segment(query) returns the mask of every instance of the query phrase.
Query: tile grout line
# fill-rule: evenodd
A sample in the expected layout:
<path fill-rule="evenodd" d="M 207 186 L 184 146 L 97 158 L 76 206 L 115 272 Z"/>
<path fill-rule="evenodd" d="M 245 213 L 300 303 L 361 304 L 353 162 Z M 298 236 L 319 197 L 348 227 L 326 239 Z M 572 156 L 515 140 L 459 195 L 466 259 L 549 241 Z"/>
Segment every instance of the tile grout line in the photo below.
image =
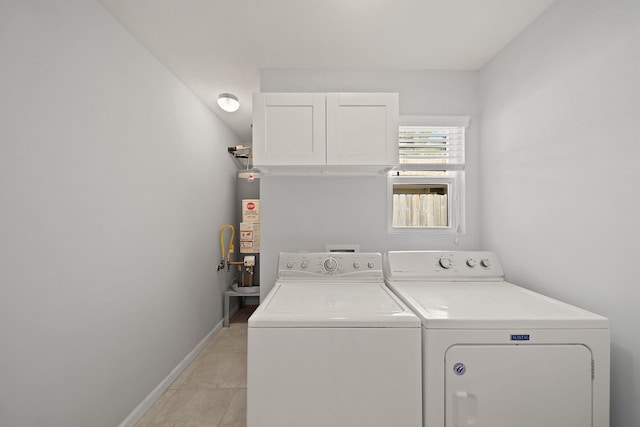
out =
<path fill-rule="evenodd" d="M 224 421 L 225 416 L 227 413 L 233 402 L 235 397 L 238 393 L 239 388 L 234 388 L 234 392 L 229 401 L 229 403 L 226 407 L 224 411 L 220 420 L 220 422 L 217 427 L 221 427 Z"/>
<path fill-rule="evenodd" d="M 159 398 L 154 404 L 158 402 L 161 399 L 166 398 L 164 403 L 159 407 L 154 409 L 155 414 L 143 425 L 135 424 L 134 427 L 145 427 L 149 425 L 153 425 L 153 422 L 162 411 L 168 404 L 171 398 L 175 393 L 178 389 L 167 389 Z M 170 392 L 171 396 L 166 396 Z M 147 412 L 152 409 L 151 407 Z"/>

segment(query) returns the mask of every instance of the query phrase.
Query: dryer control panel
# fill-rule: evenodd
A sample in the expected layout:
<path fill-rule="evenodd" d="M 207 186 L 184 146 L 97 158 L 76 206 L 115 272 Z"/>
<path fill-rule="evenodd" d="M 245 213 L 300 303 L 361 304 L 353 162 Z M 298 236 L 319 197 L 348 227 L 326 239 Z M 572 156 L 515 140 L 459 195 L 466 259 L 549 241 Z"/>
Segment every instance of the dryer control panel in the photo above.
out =
<path fill-rule="evenodd" d="M 384 272 L 388 280 L 397 280 L 416 279 L 444 281 L 449 280 L 489 280 L 493 281 L 504 279 L 504 273 L 496 254 L 488 251 L 391 251 L 384 254 Z"/>
<path fill-rule="evenodd" d="M 333 252 L 320 252 L 314 253 L 296 252 L 294 253 L 281 253 L 279 257 L 278 272 L 278 280 L 285 279 L 319 279 L 332 277 L 349 280 L 370 281 L 383 281 L 382 258 L 380 253 L 355 252 L 351 253 Z"/>

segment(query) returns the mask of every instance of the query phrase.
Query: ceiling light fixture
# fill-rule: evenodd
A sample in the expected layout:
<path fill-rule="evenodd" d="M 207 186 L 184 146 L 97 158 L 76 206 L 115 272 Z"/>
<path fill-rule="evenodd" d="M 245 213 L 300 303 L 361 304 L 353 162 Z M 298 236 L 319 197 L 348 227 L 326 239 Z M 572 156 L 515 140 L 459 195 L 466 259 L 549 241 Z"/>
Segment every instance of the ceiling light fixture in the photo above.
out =
<path fill-rule="evenodd" d="M 219 95 L 217 102 L 220 108 L 227 112 L 234 112 L 238 110 L 240 105 L 238 99 L 235 95 L 227 93 L 223 93 Z"/>

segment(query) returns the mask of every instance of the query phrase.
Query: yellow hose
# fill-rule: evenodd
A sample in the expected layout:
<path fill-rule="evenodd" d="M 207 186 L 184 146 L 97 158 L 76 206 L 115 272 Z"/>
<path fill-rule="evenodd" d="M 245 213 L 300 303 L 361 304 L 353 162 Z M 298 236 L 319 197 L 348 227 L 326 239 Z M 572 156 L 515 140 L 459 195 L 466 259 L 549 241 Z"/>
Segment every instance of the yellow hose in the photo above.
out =
<path fill-rule="evenodd" d="M 235 234 L 235 229 L 233 225 L 223 225 L 220 229 L 220 243 L 221 253 L 222 259 L 221 264 L 225 262 L 225 256 L 226 254 L 226 260 L 227 266 L 231 259 L 231 255 L 234 251 L 234 243 L 233 245 Z M 224 231 L 227 229 L 231 229 L 231 234 L 230 238 L 228 242 L 228 250 L 225 254 L 224 235 Z"/>

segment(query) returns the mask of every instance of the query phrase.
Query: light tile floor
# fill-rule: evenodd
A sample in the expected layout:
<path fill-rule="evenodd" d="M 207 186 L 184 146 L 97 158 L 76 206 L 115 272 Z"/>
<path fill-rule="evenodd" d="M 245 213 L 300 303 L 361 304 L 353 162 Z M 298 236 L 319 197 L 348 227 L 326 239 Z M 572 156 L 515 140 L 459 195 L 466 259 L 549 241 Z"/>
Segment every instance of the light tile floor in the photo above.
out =
<path fill-rule="evenodd" d="M 244 306 L 230 320 L 230 327 L 220 331 L 135 425 L 135 427 L 180 427 L 184 426 L 195 427 L 246 427 L 246 382 L 247 368 L 246 364 L 247 344 L 247 320 L 257 306 Z"/>

